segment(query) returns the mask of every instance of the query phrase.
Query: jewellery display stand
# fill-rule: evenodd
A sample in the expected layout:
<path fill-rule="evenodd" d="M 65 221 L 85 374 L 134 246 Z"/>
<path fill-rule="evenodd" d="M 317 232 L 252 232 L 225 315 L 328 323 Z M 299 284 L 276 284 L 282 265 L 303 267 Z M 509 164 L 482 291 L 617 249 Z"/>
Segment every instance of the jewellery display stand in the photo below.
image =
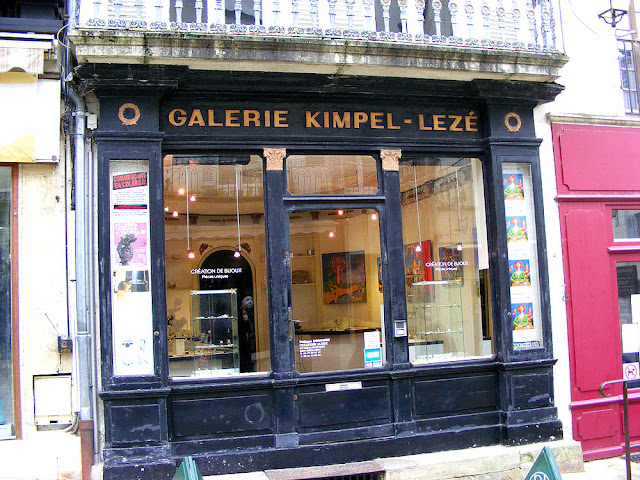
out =
<path fill-rule="evenodd" d="M 239 373 L 238 325 L 237 304 L 237 292 L 235 288 L 226 290 L 211 290 L 191 291 L 191 316 L 192 338 L 190 342 L 190 349 L 193 356 L 194 368 L 194 375 L 203 377 L 227 375 Z"/>
<path fill-rule="evenodd" d="M 461 294 L 462 285 L 460 280 L 423 281 L 412 283 L 411 294 L 407 305 L 412 342 L 410 357 L 412 361 L 435 361 L 464 356 L 464 340 L 463 317 Z"/>

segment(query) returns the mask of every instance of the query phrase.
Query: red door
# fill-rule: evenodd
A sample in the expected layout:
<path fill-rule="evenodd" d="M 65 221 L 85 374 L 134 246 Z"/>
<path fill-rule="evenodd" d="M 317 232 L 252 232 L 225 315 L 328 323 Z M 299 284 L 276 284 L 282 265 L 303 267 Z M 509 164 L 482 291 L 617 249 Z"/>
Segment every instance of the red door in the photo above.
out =
<path fill-rule="evenodd" d="M 622 454 L 624 444 L 621 387 L 611 388 L 611 397 L 601 398 L 598 389 L 602 382 L 623 378 L 624 371 L 632 372 L 638 368 L 638 352 L 640 344 L 640 201 L 640 129 L 586 125 L 552 124 L 566 291 L 571 382 L 571 406 L 574 438 L 581 442 L 585 459 L 602 458 Z M 640 443 L 640 388 L 630 390 L 630 431 L 633 442 Z"/>
<path fill-rule="evenodd" d="M 611 397 L 601 398 L 598 389 L 603 381 L 622 379 L 625 372 L 632 374 L 638 371 L 638 352 L 640 348 L 640 239 L 614 240 L 613 224 L 619 212 L 635 212 L 640 220 L 640 205 L 635 209 L 627 205 L 613 205 L 596 202 L 573 202 L 561 206 L 561 211 L 567 287 L 567 305 L 572 387 L 572 410 L 574 438 L 582 443 L 585 460 L 622 454 L 624 441 L 621 387 L 610 388 Z M 633 443 L 640 440 L 640 389 L 632 389 L 630 395 L 630 431 Z"/>

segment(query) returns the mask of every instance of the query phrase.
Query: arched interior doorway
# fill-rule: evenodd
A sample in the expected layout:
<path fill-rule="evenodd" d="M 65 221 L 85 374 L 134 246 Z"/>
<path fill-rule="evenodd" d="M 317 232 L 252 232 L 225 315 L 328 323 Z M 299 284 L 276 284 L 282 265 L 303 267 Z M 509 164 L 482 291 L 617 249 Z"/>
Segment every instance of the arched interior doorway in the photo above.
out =
<path fill-rule="evenodd" d="M 221 278 L 199 278 L 199 290 L 213 290 L 236 289 L 238 305 L 238 324 L 240 372 L 255 372 L 256 352 L 254 289 L 253 273 L 250 263 L 242 256 L 235 258 L 233 250 L 224 249 L 215 251 L 208 255 L 202 263 L 201 269 L 221 269 L 225 274 L 215 276 Z"/>

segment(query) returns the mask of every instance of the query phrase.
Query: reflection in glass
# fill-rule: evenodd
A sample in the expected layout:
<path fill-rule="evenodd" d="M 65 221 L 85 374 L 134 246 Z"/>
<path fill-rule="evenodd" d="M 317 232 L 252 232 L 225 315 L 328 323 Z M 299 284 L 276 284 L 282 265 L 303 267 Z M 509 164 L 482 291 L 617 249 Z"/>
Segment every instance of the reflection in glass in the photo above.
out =
<path fill-rule="evenodd" d="M 348 155 L 292 155 L 286 158 L 287 180 L 288 188 L 291 194 L 301 195 L 334 194 L 354 195 L 375 194 L 378 190 L 376 160 L 370 156 Z"/>
<path fill-rule="evenodd" d="M 639 350 L 640 352 L 640 262 L 618 262 L 616 266 L 619 315 L 622 343 L 623 363 L 634 363 L 640 361 Z"/>
<path fill-rule="evenodd" d="M 0 438 L 8 438 L 13 436 L 13 384 L 11 338 L 11 258 L 10 254 L 11 244 L 11 167 L 0 167 Z"/>
<path fill-rule="evenodd" d="M 405 274 L 408 317 L 410 360 L 414 362 L 441 361 L 492 354 L 488 262 L 488 253 L 481 163 L 478 159 L 407 157 L 400 165 L 400 179 L 405 260 Z"/>
<path fill-rule="evenodd" d="M 263 162 L 259 156 L 239 155 L 166 155 L 164 161 L 165 233 L 169 365 L 170 375 L 175 378 L 210 377 L 269 371 L 271 366 L 266 284 L 263 185 Z M 221 347 L 215 329 L 229 322 L 235 329 L 228 346 L 226 336 Z M 187 235 L 186 197 L 178 192 L 189 184 L 189 239 Z M 196 257 L 189 260 L 185 254 L 189 244 Z M 220 310 L 222 304 L 228 304 L 231 296 L 234 304 L 224 312 Z M 233 350 L 222 362 L 222 351 Z M 239 258 L 233 255 L 240 250 Z"/>
<path fill-rule="evenodd" d="M 381 271 L 380 236 L 377 211 L 370 209 L 345 209 L 341 212 L 329 210 L 292 213 L 289 218 L 290 230 L 290 247 L 292 254 L 292 301 L 295 330 L 296 368 L 301 373 L 381 367 L 385 363 Z"/>
<path fill-rule="evenodd" d="M 640 240 L 640 210 L 614 210 L 612 212 L 612 218 L 613 234 L 614 240 L 632 240 L 636 241 Z"/>

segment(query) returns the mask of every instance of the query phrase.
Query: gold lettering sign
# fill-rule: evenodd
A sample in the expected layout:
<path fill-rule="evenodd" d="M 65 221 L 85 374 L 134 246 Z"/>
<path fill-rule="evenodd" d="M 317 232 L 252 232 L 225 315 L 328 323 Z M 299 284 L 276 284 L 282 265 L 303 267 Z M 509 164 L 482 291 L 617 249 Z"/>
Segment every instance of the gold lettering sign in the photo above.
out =
<path fill-rule="evenodd" d="M 400 130 L 407 129 L 438 132 L 479 132 L 479 117 L 472 110 L 465 115 L 442 113 L 404 113 L 377 111 L 368 111 L 299 110 L 292 112 L 286 109 L 245 109 L 237 108 L 203 109 L 195 108 L 191 109 L 173 108 L 168 112 L 167 119 L 170 126 L 187 128 L 202 127 L 231 129 L 240 127 L 247 128 L 302 128 L 312 130 L 356 130 L 360 129 L 383 130 Z M 513 119 L 517 119 L 519 128 L 519 117 L 514 113 L 509 119 L 505 118 L 506 128 L 513 128 Z"/>

